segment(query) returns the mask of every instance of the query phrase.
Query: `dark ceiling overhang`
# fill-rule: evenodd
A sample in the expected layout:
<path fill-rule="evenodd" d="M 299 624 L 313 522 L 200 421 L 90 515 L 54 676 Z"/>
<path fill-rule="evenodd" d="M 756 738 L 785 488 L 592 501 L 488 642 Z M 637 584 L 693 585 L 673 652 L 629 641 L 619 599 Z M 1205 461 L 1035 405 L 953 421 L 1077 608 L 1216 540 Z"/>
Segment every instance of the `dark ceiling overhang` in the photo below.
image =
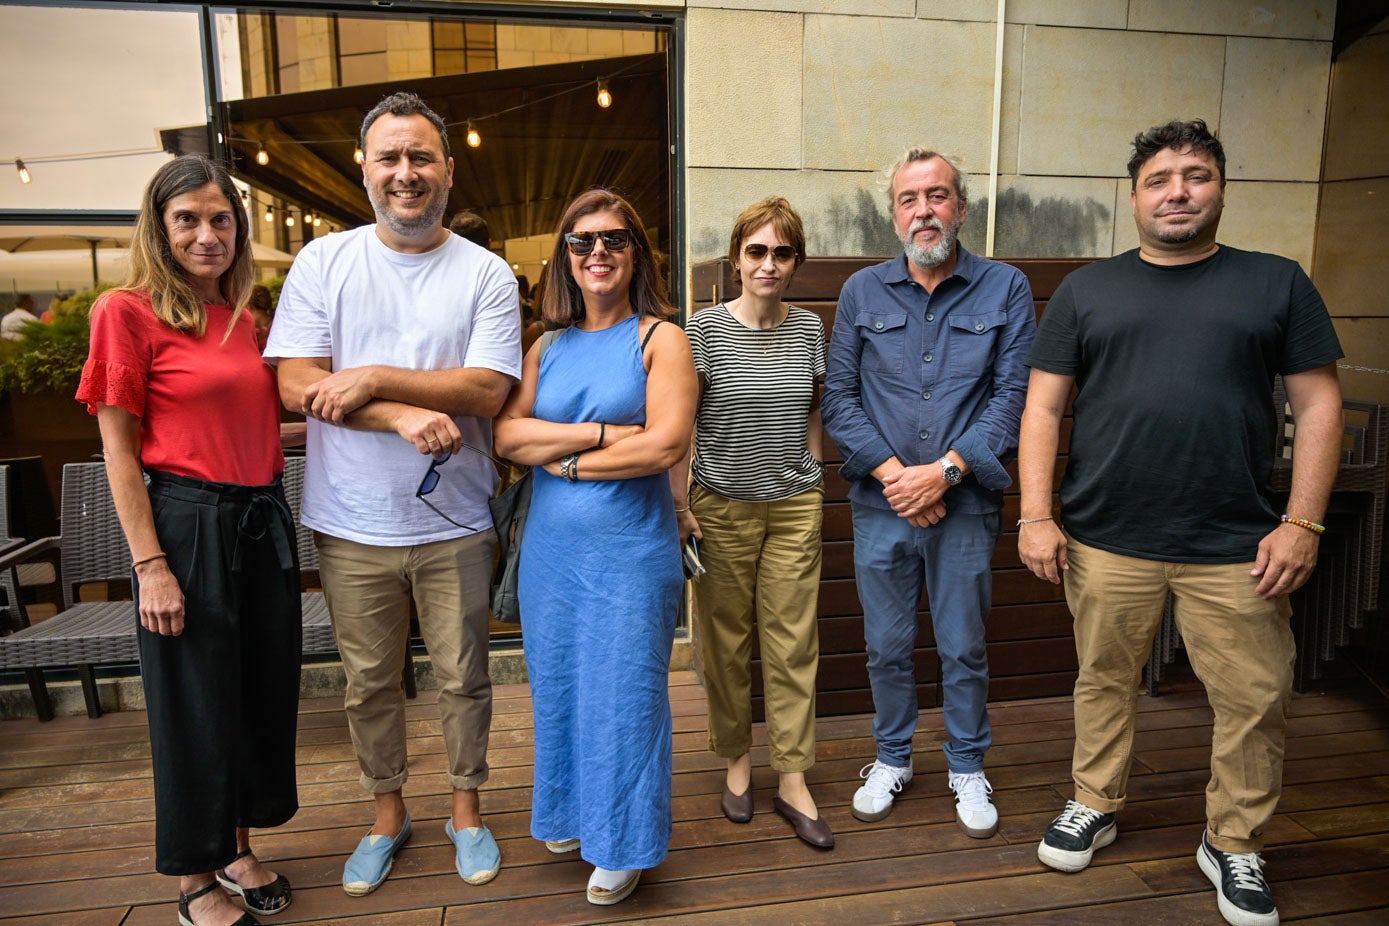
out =
<path fill-rule="evenodd" d="M 669 154 L 665 55 L 657 54 L 491 71 L 289 94 L 223 103 L 223 121 L 236 174 L 253 185 L 350 227 L 374 221 L 353 155 L 362 118 L 382 97 L 401 89 L 417 93 L 450 124 L 449 140 L 455 164 L 454 183 L 449 199 L 449 214 L 466 208 L 486 218 L 494 241 L 553 232 L 568 201 L 595 184 L 619 189 L 653 229 L 669 224 Z M 607 78 L 615 102 L 605 110 L 596 105 L 597 79 Z M 470 118 L 483 137 L 480 148 L 468 148 L 464 138 Z M 167 142 L 189 146 L 196 144 L 196 131 L 185 130 Z M 270 162 L 262 167 L 255 159 L 260 143 L 266 147 Z"/>

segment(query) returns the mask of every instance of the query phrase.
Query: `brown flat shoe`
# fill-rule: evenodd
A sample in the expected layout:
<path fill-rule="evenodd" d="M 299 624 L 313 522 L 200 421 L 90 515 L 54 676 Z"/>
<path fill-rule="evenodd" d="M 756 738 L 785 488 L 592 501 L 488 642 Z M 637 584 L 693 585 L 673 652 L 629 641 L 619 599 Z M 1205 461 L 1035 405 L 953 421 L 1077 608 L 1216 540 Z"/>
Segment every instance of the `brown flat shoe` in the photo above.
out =
<path fill-rule="evenodd" d="M 821 815 L 813 820 L 793 807 L 778 795 L 774 797 L 773 805 L 776 812 L 793 824 L 797 836 L 810 845 L 823 849 L 833 849 L 835 840 L 832 831 Z"/>
<path fill-rule="evenodd" d="M 732 822 L 740 824 L 748 823 L 752 819 L 754 808 L 751 787 L 750 783 L 748 787 L 742 795 L 734 795 L 725 784 L 721 799 L 721 808 L 724 815 Z"/>

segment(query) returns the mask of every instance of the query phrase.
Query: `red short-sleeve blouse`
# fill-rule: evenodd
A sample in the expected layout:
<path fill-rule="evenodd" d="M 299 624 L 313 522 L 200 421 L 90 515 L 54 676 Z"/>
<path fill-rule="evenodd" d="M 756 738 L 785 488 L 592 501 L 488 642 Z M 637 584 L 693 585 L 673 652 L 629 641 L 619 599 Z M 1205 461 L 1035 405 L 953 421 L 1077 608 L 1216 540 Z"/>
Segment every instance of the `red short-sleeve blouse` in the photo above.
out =
<path fill-rule="evenodd" d="M 141 463 L 145 467 L 210 481 L 250 485 L 267 485 L 284 469 L 279 437 L 279 401 L 274 370 L 259 356 L 251 314 L 243 313 L 229 337 L 224 338 L 232 310 L 226 305 L 207 306 L 208 321 L 202 337 L 167 326 L 155 317 L 146 296 L 116 291 L 101 299 L 91 313 L 91 346 L 76 396 L 94 415 L 100 405 L 117 406 L 141 419 Z"/>

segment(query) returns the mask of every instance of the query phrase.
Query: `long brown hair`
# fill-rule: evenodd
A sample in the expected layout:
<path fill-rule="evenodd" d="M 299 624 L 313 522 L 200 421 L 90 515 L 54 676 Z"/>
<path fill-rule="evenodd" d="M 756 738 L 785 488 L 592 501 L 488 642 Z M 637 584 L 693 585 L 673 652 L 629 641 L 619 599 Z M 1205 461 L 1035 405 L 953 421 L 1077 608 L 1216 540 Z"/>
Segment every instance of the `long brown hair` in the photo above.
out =
<path fill-rule="evenodd" d="M 164 221 L 164 211 L 171 199 L 213 184 L 227 198 L 235 221 L 235 252 L 232 263 L 219 280 L 220 294 L 234 310 L 226 334 L 233 330 L 249 298 L 254 275 L 249 236 L 249 221 L 227 167 L 202 155 L 188 154 L 176 158 L 160 168 L 146 186 L 130 249 L 130 271 L 124 286 L 112 292 L 146 293 L 156 318 L 174 328 L 201 336 L 206 332 L 207 313 L 201 298 L 195 293 L 173 255 Z"/>
<path fill-rule="evenodd" d="M 542 276 L 544 294 L 541 309 L 545 321 L 558 328 L 572 326 L 586 317 L 583 294 L 570 269 L 569 254 L 564 237 L 582 217 L 599 212 L 614 212 L 631 234 L 633 274 L 629 290 L 629 299 L 637 314 L 665 320 L 674 316 L 676 311 L 669 301 L 664 280 L 659 271 L 654 253 L 640 217 L 625 199 L 610 189 L 594 188 L 579 195 L 567 208 L 560 222 L 551 256 Z"/>

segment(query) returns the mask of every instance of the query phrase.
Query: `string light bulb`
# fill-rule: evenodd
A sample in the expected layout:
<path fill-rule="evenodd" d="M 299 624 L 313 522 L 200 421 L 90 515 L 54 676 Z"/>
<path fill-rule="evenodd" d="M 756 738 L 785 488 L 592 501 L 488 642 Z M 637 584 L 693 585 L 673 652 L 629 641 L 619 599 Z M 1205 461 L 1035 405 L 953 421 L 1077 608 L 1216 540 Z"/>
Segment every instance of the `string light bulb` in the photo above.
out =
<path fill-rule="evenodd" d="M 469 147 L 476 148 L 480 146 L 482 140 L 480 134 L 474 126 L 470 119 L 467 123 L 466 142 Z"/>
<path fill-rule="evenodd" d="M 293 227 L 295 223 L 294 215 L 288 211 L 286 211 L 285 220 L 284 224 L 288 227 Z"/>
<path fill-rule="evenodd" d="M 364 163 L 364 150 L 358 145 L 354 150 L 353 158 L 354 162 L 360 165 Z"/>
<path fill-rule="evenodd" d="M 274 219 L 273 210 L 273 206 L 267 205 L 264 215 L 265 222 L 272 223 Z"/>
<path fill-rule="evenodd" d="M 321 216 L 315 215 L 312 223 L 315 228 L 321 227 L 322 223 Z"/>
<path fill-rule="evenodd" d="M 257 163 L 262 166 L 268 165 L 270 159 L 267 151 L 263 143 L 261 143 L 258 148 L 256 159 Z"/>
<path fill-rule="evenodd" d="M 20 182 L 26 185 L 31 184 L 32 180 L 31 174 L 25 165 L 22 159 L 16 158 L 15 164 Z"/>
<path fill-rule="evenodd" d="M 306 225 L 313 224 L 315 217 L 311 211 L 305 211 L 304 216 L 304 221 Z"/>
<path fill-rule="evenodd" d="M 602 108 L 609 108 L 612 104 L 613 98 L 608 86 L 608 81 L 605 79 L 598 79 L 597 84 L 597 103 Z"/>

